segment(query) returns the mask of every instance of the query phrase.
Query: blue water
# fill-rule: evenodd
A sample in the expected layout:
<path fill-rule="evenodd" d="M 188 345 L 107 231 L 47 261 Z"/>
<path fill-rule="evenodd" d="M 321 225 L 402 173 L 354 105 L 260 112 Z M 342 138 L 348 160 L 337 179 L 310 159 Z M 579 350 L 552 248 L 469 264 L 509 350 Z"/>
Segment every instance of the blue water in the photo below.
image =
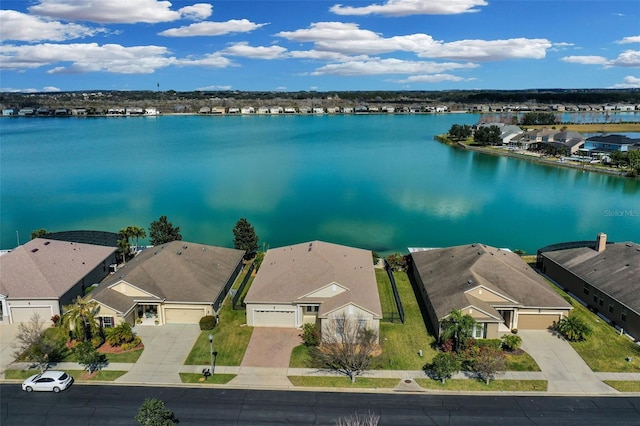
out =
<path fill-rule="evenodd" d="M 48 230 L 93 229 L 115 231 L 129 225 L 147 226 L 162 214 L 180 228 L 185 240 L 224 246 L 232 246 L 232 228 L 239 217 L 246 217 L 255 227 L 261 241 L 272 247 L 316 239 L 373 249 L 383 253 L 406 250 L 408 246 L 442 246 L 478 242 L 534 252 L 538 247 L 561 241 L 594 239 L 598 232 L 606 232 L 611 240 L 640 242 L 640 181 L 533 164 L 519 160 L 460 151 L 434 141 L 434 135 L 446 132 L 453 123 L 475 124 L 479 116 L 473 114 L 344 116 L 270 116 L 234 117 L 171 116 L 126 118 L 0 119 L 0 246 L 7 249 L 27 240 L 31 231 L 42 227 Z"/>

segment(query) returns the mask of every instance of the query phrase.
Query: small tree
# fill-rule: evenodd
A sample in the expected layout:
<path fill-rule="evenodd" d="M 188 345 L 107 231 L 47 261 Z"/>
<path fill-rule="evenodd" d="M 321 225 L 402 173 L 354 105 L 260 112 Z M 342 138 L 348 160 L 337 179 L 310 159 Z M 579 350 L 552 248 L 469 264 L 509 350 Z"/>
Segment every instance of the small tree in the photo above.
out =
<path fill-rule="evenodd" d="M 129 323 L 125 321 L 115 327 L 106 329 L 106 341 L 109 345 L 114 346 L 120 346 L 124 344 L 133 342 L 136 337 L 136 333 L 132 329 Z"/>
<path fill-rule="evenodd" d="M 375 251 L 372 251 L 372 256 L 373 264 L 376 265 L 377 265 L 380 259 L 380 255 Z"/>
<path fill-rule="evenodd" d="M 172 223 L 168 221 L 167 216 L 162 215 L 157 221 L 153 221 L 150 225 L 150 243 L 155 246 L 167 243 L 173 241 L 182 240 L 179 227 L 174 227 Z"/>
<path fill-rule="evenodd" d="M 479 350 L 474 360 L 473 365 L 474 370 L 482 380 L 484 380 L 488 386 L 490 381 L 495 375 L 497 373 L 506 371 L 506 359 L 503 351 L 488 347 L 481 347 Z"/>
<path fill-rule="evenodd" d="M 444 384 L 446 380 L 450 378 L 460 370 L 461 365 L 455 355 L 449 352 L 439 352 L 434 358 L 431 364 L 426 366 L 426 368 L 430 369 L 434 377 L 439 380 Z"/>
<path fill-rule="evenodd" d="M 395 271 L 404 271 L 406 268 L 406 261 L 405 257 L 398 253 L 387 255 L 386 260 L 390 268 Z"/>
<path fill-rule="evenodd" d="M 234 239 L 234 248 L 245 251 L 244 259 L 248 260 L 256 256 L 258 248 L 258 237 L 255 232 L 254 228 L 244 217 L 238 220 L 233 229 Z"/>
<path fill-rule="evenodd" d="M 165 403 L 161 400 L 154 398 L 146 398 L 142 404 L 138 412 L 134 418 L 135 421 L 144 426 L 165 426 L 177 424 L 174 413 L 170 410 L 166 408 Z"/>
<path fill-rule="evenodd" d="M 458 353 L 465 348 L 467 340 L 472 337 L 472 333 L 476 323 L 472 316 L 463 313 L 458 310 L 452 310 L 448 316 L 443 320 L 441 322 L 441 330 L 440 338 L 442 342 L 452 338 L 454 345 L 454 351 Z"/>
<path fill-rule="evenodd" d="M 263 251 L 258 251 L 253 261 L 255 268 L 256 273 L 257 271 L 260 267 L 265 256 L 265 252 Z"/>
<path fill-rule="evenodd" d="M 588 324 L 578 317 L 574 315 L 570 315 L 562 318 L 553 328 L 567 340 L 575 342 L 584 340 L 590 335 L 592 331 Z"/>
<path fill-rule="evenodd" d="M 513 334 L 510 334 L 502 336 L 502 348 L 508 351 L 512 352 L 517 350 L 521 347 L 522 340 L 520 336 Z"/>
<path fill-rule="evenodd" d="M 98 352 L 91 342 L 79 342 L 73 349 L 74 354 L 78 363 L 91 373 L 96 371 L 106 364 L 106 356 Z"/>
<path fill-rule="evenodd" d="M 353 383 L 357 376 L 370 368 L 373 354 L 377 347 L 377 333 L 373 330 L 363 327 L 363 323 L 358 319 L 343 315 L 329 320 L 327 325 L 322 329 L 322 343 L 317 347 L 311 348 L 311 360 L 316 367 L 325 368 L 336 371 L 349 377 Z"/>
<path fill-rule="evenodd" d="M 300 336 L 303 341 L 304 345 L 308 347 L 313 346 L 318 346 L 320 343 L 320 336 L 316 324 L 310 323 L 305 323 L 302 327 L 302 332 Z"/>
<path fill-rule="evenodd" d="M 31 239 L 40 238 L 44 237 L 49 233 L 46 229 L 42 228 L 40 229 L 39 229 L 32 231 L 30 235 Z"/>
<path fill-rule="evenodd" d="M 61 322 L 63 326 L 66 326 L 74 337 L 79 340 L 86 341 L 91 340 L 91 338 L 99 332 L 99 326 L 96 317 L 98 309 L 98 305 L 97 301 L 84 299 L 78 295 L 73 304 L 64 306 L 63 309 L 64 311 Z"/>
<path fill-rule="evenodd" d="M 20 359 L 32 362 L 42 371 L 47 370 L 49 361 L 56 361 L 57 355 L 61 352 L 55 343 L 46 339 L 43 327 L 44 324 L 37 313 L 34 313 L 28 323 L 19 323 L 18 330 L 15 340 L 14 347 L 15 349 L 14 356 L 16 360 Z"/>

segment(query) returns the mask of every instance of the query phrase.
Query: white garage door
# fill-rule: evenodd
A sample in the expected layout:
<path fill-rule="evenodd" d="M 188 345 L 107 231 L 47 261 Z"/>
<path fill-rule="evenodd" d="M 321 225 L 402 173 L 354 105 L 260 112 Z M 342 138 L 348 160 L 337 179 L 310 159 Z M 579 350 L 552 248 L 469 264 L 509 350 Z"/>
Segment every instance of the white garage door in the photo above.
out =
<path fill-rule="evenodd" d="M 13 323 L 31 322 L 33 317 L 34 313 L 38 313 L 40 322 L 48 323 L 52 316 L 53 310 L 51 306 L 41 307 L 36 307 L 28 306 L 26 307 L 10 307 L 11 315 Z"/>
<path fill-rule="evenodd" d="M 254 320 L 254 326 L 265 327 L 286 327 L 295 328 L 295 311 L 283 310 L 253 310 Z"/>
<path fill-rule="evenodd" d="M 165 323 L 170 324 L 198 324 L 200 319 L 204 316 L 205 312 L 203 308 L 192 309 L 184 308 L 166 308 L 164 312 L 165 312 Z"/>

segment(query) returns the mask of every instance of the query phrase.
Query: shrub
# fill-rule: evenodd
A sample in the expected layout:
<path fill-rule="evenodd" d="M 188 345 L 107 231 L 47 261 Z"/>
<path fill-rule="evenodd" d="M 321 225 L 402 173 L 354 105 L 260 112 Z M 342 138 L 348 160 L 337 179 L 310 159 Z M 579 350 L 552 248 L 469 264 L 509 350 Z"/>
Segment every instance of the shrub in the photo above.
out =
<path fill-rule="evenodd" d="M 578 317 L 572 315 L 564 317 L 552 327 L 555 331 L 561 334 L 567 340 L 575 342 L 585 340 L 587 336 L 591 334 L 592 331 L 588 324 L 586 323 Z"/>
<path fill-rule="evenodd" d="M 522 341 L 521 337 L 520 337 L 516 335 L 512 334 L 510 335 L 504 335 L 502 338 L 502 347 L 504 350 L 511 351 L 515 351 L 519 349 L 521 345 Z"/>
<path fill-rule="evenodd" d="M 60 315 L 56 314 L 51 317 L 51 322 L 52 322 L 54 327 L 57 327 L 60 323 L 61 319 Z"/>
<path fill-rule="evenodd" d="M 107 329 L 107 333 L 106 340 L 111 346 L 120 346 L 126 343 L 132 342 L 136 337 L 136 336 L 131 327 L 127 322 L 123 322 L 114 328 Z"/>
<path fill-rule="evenodd" d="M 490 379 L 492 379 L 496 373 L 505 371 L 506 367 L 506 359 L 504 354 L 501 350 L 497 350 L 488 347 L 484 347 L 479 352 L 475 358 L 473 364 L 473 368 L 480 378 L 485 381 L 488 386 Z"/>
<path fill-rule="evenodd" d="M 135 349 L 141 342 L 141 340 L 137 335 L 131 342 L 127 343 L 125 343 L 120 346 L 123 351 L 127 351 Z"/>
<path fill-rule="evenodd" d="M 98 353 L 95 347 L 89 342 L 80 342 L 74 347 L 73 351 L 75 355 L 77 362 L 82 365 L 91 373 L 101 368 L 106 362 L 106 357 L 104 354 Z"/>
<path fill-rule="evenodd" d="M 498 350 L 502 348 L 502 341 L 499 339 L 480 339 L 476 341 L 476 343 L 479 348 L 489 348 L 493 349 Z"/>
<path fill-rule="evenodd" d="M 104 339 L 102 336 L 98 335 L 97 335 L 91 338 L 91 345 L 95 348 L 99 348 L 104 343 Z"/>
<path fill-rule="evenodd" d="M 426 366 L 425 369 L 430 369 L 435 379 L 441 380 L 444 385 L 446 379 L 450 378 L 460 370 L 461 365 L 453 353 L 449 352 L 439 352 L 434 358 L 431 364 Z"/>
<path fill-rule="evenodd" d="M 216 324 L 216 317 L 211 315 L 207 315 L 202 317 L 199 322 L 200 330 L 211 330 L 215 328 Z"/>
<path fill-rule="evenodd" d="M 300 335 L 303 341 L 304 345 L 308 347 L 311 346 L 318 346 L 320 342 L 320 336 L 316 325 L 311 323 L 307 323 L 302 325 L 302 332 Z"/>
<path fill-rule="evenodd" d="M 165 425 L 169 425 L 177 423 L 174 413 L 171 410 L 167 409 L 163 401 L 155 398 L 146 398 L 143 403 L 138 412 L 134 418 L 135 421 L 142 425 L 148 426 Z"/>

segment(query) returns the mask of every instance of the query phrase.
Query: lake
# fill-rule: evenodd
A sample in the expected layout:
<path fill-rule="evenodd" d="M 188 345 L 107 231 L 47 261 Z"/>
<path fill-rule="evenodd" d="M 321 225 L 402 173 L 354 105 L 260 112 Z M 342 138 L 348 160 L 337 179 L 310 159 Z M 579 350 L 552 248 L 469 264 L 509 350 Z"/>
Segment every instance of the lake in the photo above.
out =
<path fill-rule="evenodd" d="M 0 119 L 0 246 L 6 250 L 26 241 L 33 229 L 44 228 L 50 231 L 85 229 L 116 231 L 128 225 L 147 227 L 162 214 L 180 228 L 185 240 L 213 245 L 232 246 L 232 227 L 241 216 L 253 223 L 262 243 L 274 247 L 317 239 L 376 250 L 382 253 L 405 252 L 408 246 L 439 247 L 478 242 L 534 253 L 537 248 L 556 242 L 595 238 L 598 232 L 606 232 L 612 241 L 640 241 L 640 181 L 529 163 L 521 160 L 457 150 L 433 140 L 436 134 L 445 133 L 453 123 L 475 124 L 480 116 L 471 114 L 436 115 L 238 116 L 171 116 L 119 118 L 17 118 Z"/>

